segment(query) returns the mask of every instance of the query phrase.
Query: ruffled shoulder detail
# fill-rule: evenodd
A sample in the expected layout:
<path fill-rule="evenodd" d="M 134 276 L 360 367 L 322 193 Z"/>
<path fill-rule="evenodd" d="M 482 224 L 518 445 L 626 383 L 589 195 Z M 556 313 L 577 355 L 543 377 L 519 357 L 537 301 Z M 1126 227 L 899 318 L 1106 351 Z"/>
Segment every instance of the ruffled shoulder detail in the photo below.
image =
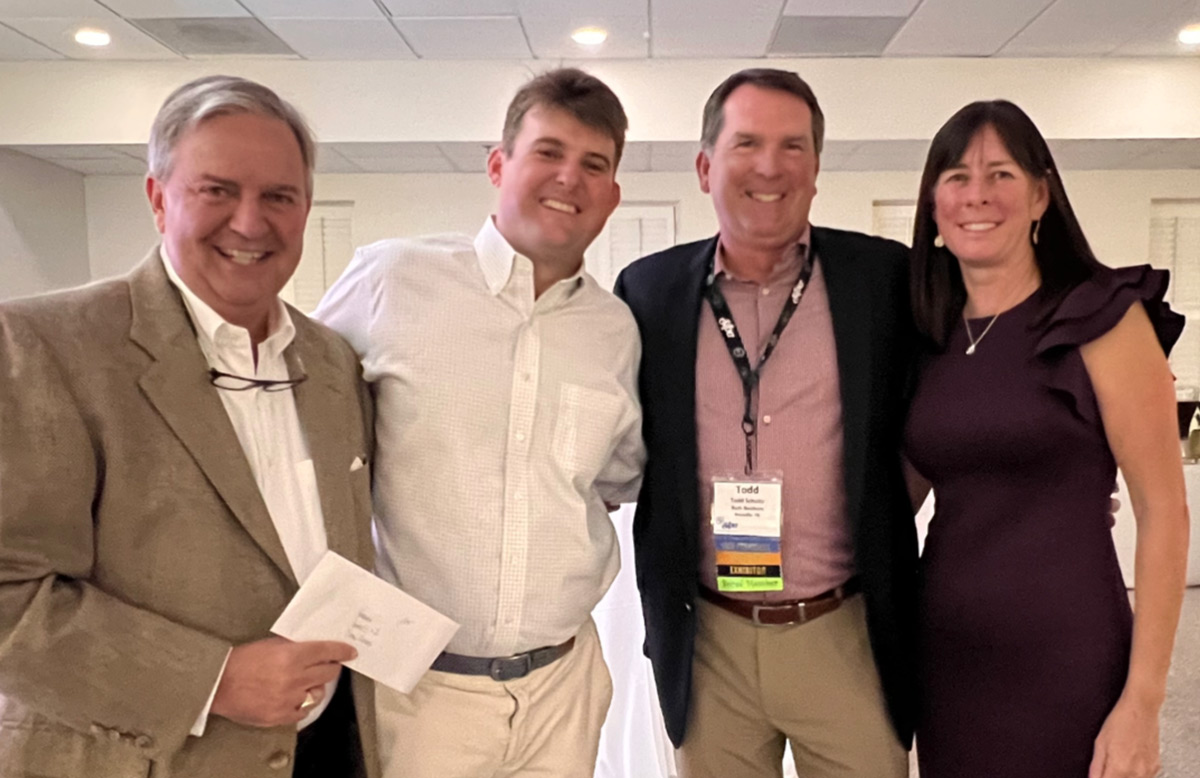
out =
<path fill-rule="evenodd" d="M 1035 349 L 1037 360 L 1045 371 L 1045 383 L 1052 392 L 1060 395 L 1084 421 L 1100 424 L 1098 405 L 1078 347 L 1099 338 L 1116 326 L 1135 302 L 1143 303 L 1164 352 L 1169 354 L 1182 332 L 1185 318 L 1172 310 L 1164 300 L 1169 281 L 1169 272 L 1143 265 L 1113 269 L 1105 268 L 1070 291 L 1042 321 Z"/>
<path fill-rule="evenodd" d="M 1036 346 L 1036 353 L 1040 356 L 1062 347 L 1077 347 L 1096 339 L 1116 326 L 1134 302 L 1142 301 L 1164 351 L 1168 354 L 1182 332 L 1184 317 L 1174 312 L 1164 300 L 1169 281 L 1169 271 L 1156 269 L 1146 265 L 1113 269 L 1106 268 L 1072 289 L 1049 316 Z"/>

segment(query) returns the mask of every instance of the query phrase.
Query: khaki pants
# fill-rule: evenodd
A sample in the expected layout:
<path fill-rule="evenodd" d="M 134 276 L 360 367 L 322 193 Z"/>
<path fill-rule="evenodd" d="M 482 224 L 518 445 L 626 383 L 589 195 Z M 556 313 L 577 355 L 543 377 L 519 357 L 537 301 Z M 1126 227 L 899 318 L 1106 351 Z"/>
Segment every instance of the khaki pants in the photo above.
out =
<path fill-rule="evenodd" d="M 790 741 L 799 778 L 907 778 L 908 759 L 890 724 L 867 634 L 862 595 L 852 597 L 834 612 L 802 625 L 761 627 L 705 601 L 697 600 L 698 627 L 693 672 L 690 717 L 684 741 L 677 754 L 681 778 L 766 778 L 781 776 L 785 741 Z"/>
<path fill-rule="evenodd" d="M 589 619 L 577 635 L 574 649 L 558 660 L 515 681 L 498 682 L 486 677 L 429 671 L 408 696 L 379 685 L 376 692 L 377 719 L 384 778 L 504 778 L 511 776 L 538 778 L 593 778 L 599 738 L 612 695 L 612 686 L 593 621 Z"/>

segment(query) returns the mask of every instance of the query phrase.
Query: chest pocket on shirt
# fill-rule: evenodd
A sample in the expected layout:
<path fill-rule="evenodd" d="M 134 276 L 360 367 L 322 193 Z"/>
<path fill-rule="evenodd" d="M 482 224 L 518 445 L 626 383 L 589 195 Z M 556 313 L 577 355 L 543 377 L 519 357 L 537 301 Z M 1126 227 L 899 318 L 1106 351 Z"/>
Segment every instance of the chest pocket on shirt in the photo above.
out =
<path fill-rule="evenodd" d="M 621 401 L 618 396 L 599 390 L 564 382 L 561 387 L 552 443 L 552 454 L 556 463 L 573 477 L 583 477 L 590 483 L 598 474 L 610 456 L 614 443 L 614 432 L 621 413 Z"/>

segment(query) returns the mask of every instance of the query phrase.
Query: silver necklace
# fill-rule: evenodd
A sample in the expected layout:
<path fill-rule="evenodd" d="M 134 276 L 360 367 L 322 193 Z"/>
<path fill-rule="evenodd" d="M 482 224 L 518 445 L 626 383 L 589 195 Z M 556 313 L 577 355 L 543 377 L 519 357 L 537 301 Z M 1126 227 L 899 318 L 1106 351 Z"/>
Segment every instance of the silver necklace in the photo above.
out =
<path fill-rule="evenodd" d="M 976 352 L 977 346 L 984 338 L 998 318 L 1001 312 L 994 315 L 981 333 L 978 338 L 973 337 L 968 320 L 964 310 L 963 317 L 964 325 L 969 342 L 969 346 L 966 348 L 965 355 L 972 355 Z"/>

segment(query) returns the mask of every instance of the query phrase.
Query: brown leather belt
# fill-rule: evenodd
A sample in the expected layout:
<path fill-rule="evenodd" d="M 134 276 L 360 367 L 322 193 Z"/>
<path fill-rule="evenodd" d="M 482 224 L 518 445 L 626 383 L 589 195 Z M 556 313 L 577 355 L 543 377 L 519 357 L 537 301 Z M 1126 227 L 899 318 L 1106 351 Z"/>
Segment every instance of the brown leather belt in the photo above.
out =
<path fill-rule="evenodd" d="M 565 655 L 573 648 L 575 641 L 574 636 L 562 644 L 535 649 L 527 652 L 504 657 L 474 657 L 443 652 L 434 661 L 431 668 L 443 672 L 468 675 L 481 675 L 488 676 L 497 681 L 507 681 L 522 678 L 534 670 L 548 665 Z"/>
<path fill-rule="evenodd" d="M 804 600 L 759 603 L 732 599 L 702 586 L 699 593 L 702 599 L 753 622 L 757 625 L 782 625 L 803 624 L 834 611 L 849 597 L 859 593 L 861 589 L 859 579 L 855 576 L 841 586 Z"/>

